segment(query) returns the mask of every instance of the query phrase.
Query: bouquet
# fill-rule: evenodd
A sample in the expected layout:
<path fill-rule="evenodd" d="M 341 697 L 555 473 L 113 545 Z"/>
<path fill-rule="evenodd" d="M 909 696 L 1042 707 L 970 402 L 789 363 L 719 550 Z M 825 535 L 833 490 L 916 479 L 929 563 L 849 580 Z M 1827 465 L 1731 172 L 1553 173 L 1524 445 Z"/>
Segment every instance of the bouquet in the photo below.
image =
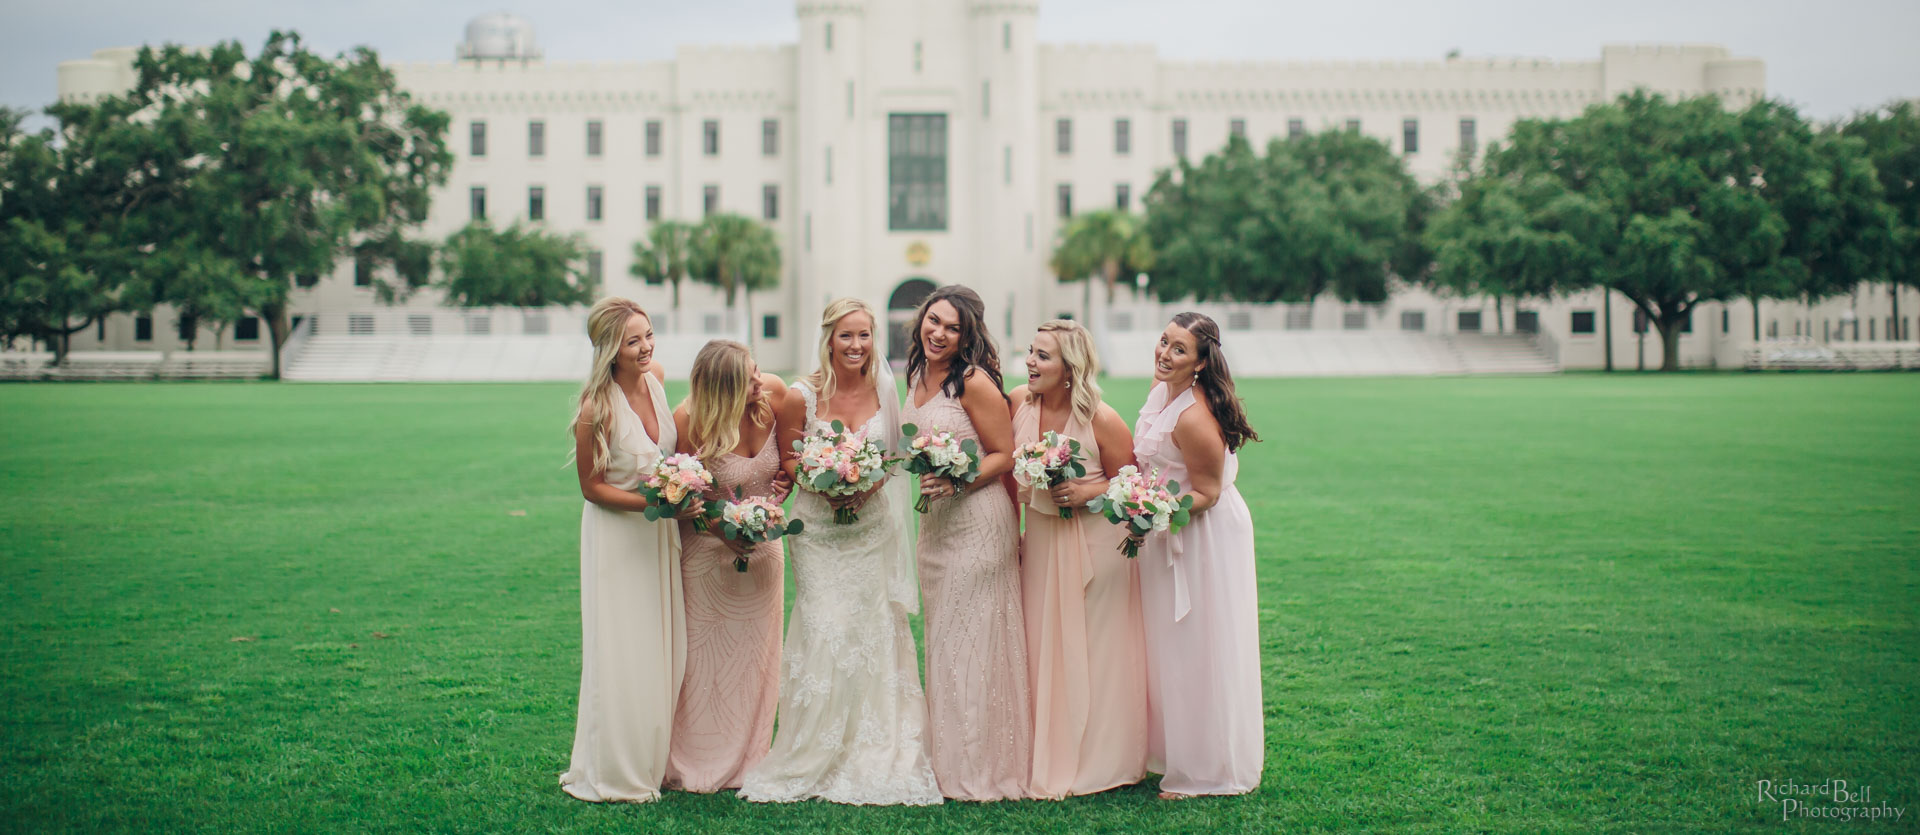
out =
<path fill-rule="evenodd" d="M 651 521 L 674 517 L 700 499 L 714 485 L 714 478 L 699 459 L 691 455 L 680 453 L 664 458 L 656 467 L 652 475 L 639 486 L 639 493 L 650 502 L 644 511 L 645 518 Z M 692 521 L 695 531 L 708 531 L 706 516 L 695 516 Z"/>
<path fill-rule="evenodd" d="M 1087 506 L 1090 511 L 1104 515 L 1110 523 L 1127 526 L 1128 534 L 1120 549 L 1127 558 L 1136 557 L 1145 534 L 1151 531 L 1177 531 L 1190 521 L 1193 498 L 1189 495 L 1179 495 L 1179 483 L 1161 479 L 1157 469 L 1150 475 L 1140 473 L 1137 467 L 1130 465 L 1122 468 L 1110 483 L 1106 493 L 1090 501 Z"/>
<path fill-rule="evenodd" d="M 1040 440 L 1019 448 L 1015 453 L 1014 474 L 1036 489 L 1043 487 L 1049 489 L 1071 479 L 1085 476 L 1086 468 L 1083 461 L 1081 444 L 1078 440 L 1052 431 L 1046 431 Z M 1063 519 L 1072 519 L 1072 506 L 1061 506 L 1058 511 Z"/>
<path fill-rule="evenodd" d="M 803 521 L 797 519 L 788 521 L 781 507 L 767 497 L 742 498 L 739 490 L 736 486 L 733 499 L 709 513 L 719 522 L 720 535 L 725 538 L 756 544 L 772 541 L 782 537 L 801 533 L 804 527 Z M 735 557 L 734 563 L 737 571 L 744 572 L 748 570 L 748 558 L 743 554 Z"/>
<path fill-rule="evenodd" d="M 904 424 L 902 428 L 903 438 L 907 441 L 910 451 L 905 464 L 906 471 L 918 474 L 931 474 L 948 478 L 958 485 L 972 483 L 979 475 L 978 445 L 974 439 L 958 439 L 950 432 L 942 432 L 936 426 L 932 432 L 921 436 L 915 424 Z M 924 514 L 930 511 L 930 498 L 922 492 L 914 505 L 917 512 Z"/>
<path fill-rule="evenodd" d="M 848 432 L 841 421 L 835 420 L 830 431 L 814 433 L 794 442 L 793 446 L 798 455 L 796 486 L 826 496 L 847 496 L 869 491 L 886 476 L 886 468 L 891 463 L 879 445 L 865 437 L 865 432 Z M 835 509 L 835 523 L 850 524 L 858 520 L 857 511 L 849 507 Z"/>

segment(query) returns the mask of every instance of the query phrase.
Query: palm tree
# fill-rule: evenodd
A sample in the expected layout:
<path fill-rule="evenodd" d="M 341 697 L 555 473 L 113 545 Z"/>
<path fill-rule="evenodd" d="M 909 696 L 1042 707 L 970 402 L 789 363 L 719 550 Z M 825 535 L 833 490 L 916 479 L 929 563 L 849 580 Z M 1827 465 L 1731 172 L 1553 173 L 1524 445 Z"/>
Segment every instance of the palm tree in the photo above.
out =
<path fill-rule="evenodd" d="M 1129 213 L 1113 209 L 1102 209 L 1075 216 L 1061 232 L 1061 238 L 1049 264 L 1061 282 L 1086 280 L 1097 273 L 1105 282 L 1107 303 L 1112 304 L 1116 282 L 1124 272 L 1144 271 L 1152 267 L 1154 256 L 1143 220 Z M 1083 305 L 1090 313 L 1089 286 L 1083 289 Z"/>
<path fill-rule="evenodd" d="M 629 273 L 650 283 L 668 282 L 671 286 L 673 318 L 677 330 L 681 282 L 687 276 L 691 257 L 691 238 L 695 227 L 684 222 L 672 220 L 664 220 L 655 224 L 650 231 L 648 240 L 635 241 L 633 245 L 634 259 L 629 269 Z"/>
<path fill-rule="evenodd" d="M 771 230 L 759 222 L 740 214 L 720 213 L 708 217 L 692 230 L 689 262 L 693 279 L 722 288 L 727 306 L 731 311 L 741 290 L 748 291 L 748 340 L 752 340 L 750 292 L 778 285 L 781 262 L 779 246 Z"/>

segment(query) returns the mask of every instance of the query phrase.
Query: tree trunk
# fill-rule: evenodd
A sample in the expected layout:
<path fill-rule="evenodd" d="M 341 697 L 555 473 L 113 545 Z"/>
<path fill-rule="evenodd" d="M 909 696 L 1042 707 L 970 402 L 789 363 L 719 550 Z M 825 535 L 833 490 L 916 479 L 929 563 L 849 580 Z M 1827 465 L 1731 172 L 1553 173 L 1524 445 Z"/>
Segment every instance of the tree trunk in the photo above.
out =
<path fill-rule="evenodd" d="M 1495 293 L 1494 298 L 1496 305 L 1496 331 L 1500 334 L 1504 334 L 1505 330 L 1503 296 Z"/>
<path fill-rule="evenodd" d="M 276 380 L 282 379 L 282 364 L 281 349 L 289 336 L 290 326 L 285 302 L 278 302 L 262 306 L 260 312 L 268 324 L 270 340 L 271 370 L 269 379 Z"/>
<path fill-rule="evenodd" d="M 1091 306 L 1091 277 L 1083 279 L 1083 299 L 1082 324 L 1090 328 L 1092 327 Z"/>
<path fill-rule="evenodd" d="M 751 292 L 749 291 L 744 294 L 744 305 L 746 312 L 745 331 L 746 343 L 751 351 L 754 346 L 755 341 L 754 332 L 754 315 L 751 300 Z"/>
<path fill-rule="evenodd" d="M 1603 288 L 1603 311 L 1604 357 L 1605 371 L 1610 372 L 1614 371 L 1613 344 L 1613 331 L 1611 325 L 1611 288 Z"/>
<path fill-rule="evenodd" d="M 1901 285 L 1896 282 L 1891 284 L 1891 304 L 1892 328 L 1895 341 L 1904 341 L 1906 334 L 1900 314 L 1899 302 L 1901 293 Z"/>
<path fill-rule="evenodd" d="M 1760 299 L 1756 296 L 1751 296 L 1750 301 L 1752 308 L 1753 339 L 1756 345 L 1762 341 L 1761 326 Z"/>
<path fill-rule="evenodd" d="M 1102 273 L 1105 281 L 1106 295 L 1106 302 L 1110 309 L 1114 300 L 1115 286 L 1119 272 L 1120 264 L 1118 260 L 1110 259 L 1103 264 Z"/>
<path fill-rule="evenodd" d="M 1656 320 L 1663 346 L 1663 358 L 1660 370 L 1664 372 L 1670 372 L 1679 370 L 1679 328 L 1684 315 L 1676 315 L 1665 311 L 1663 316 Z"/>

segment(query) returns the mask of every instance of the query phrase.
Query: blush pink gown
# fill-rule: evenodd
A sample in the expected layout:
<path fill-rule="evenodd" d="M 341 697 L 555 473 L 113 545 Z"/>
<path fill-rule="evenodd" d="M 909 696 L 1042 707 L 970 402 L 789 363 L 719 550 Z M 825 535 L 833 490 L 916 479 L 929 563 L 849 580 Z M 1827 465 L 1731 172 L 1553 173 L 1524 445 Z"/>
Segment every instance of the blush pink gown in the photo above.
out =
<path fill-rule="evenodd" d="M 924 611 L 930 759 L 941 792 L 945 797 L 968 800 L 1024 799 L 1033 746 L 1018 557 L 1018 527 L 1012 503 L 1000 484 L 988 484 L 954 497 L 935 500 L 921 520 L 917 549 Z M 962 405 L 941 390 L 922 406 L 912 405 L 913 385 L 909 385 L 908 401 L 901 423 L 916 425 L 920 432 L 949 431 L 962 438 L 979 438 Z"/>
<path fill-rule="evenodd" d="M 1248 508 L 1234 485 L 1238 457 L 1227 453 L 1218 504 L 1193 516 L 1191 523 L 1176 534 L 1150 533 L 1138 559 L 1147 645 L 1150 749 L 1149 770 L 1162 773 L 1161 790 L 1185 794 L 1229 795 L 1250 792 L 1259 785 L 1264 761 L 1264 729 L 1253 528 Z M 1190 480 L 1185 461 L 1170 435 L 1182 412 L 1198 404 L 1192 387 L 1170 402 L 1165 384 L 1156 384 L 1136 424 L 1134 452 L 1143 472 L 1154 468 L 1185 487 Z"/>
<path fill-rule="evenodd" d="M 767 755 L 771 744 L 778 694 L 784 583 L 783 540 L 760 544 L 751 553 L 747 572 L 736 571 L 733 551 L 714 533 L 697 533 L 689 522 L 681 522 L 682 569 L 687 648 L 685 675 L 673 724 L 667 774 L 668 785 L 703 794 L 740 786 L 742 773 Z M 727 453 L 705 462 L 722 494 L 730 496 L 737 485 L 744 496 L 772 497 L 779 457 L 772 431 L 752 458 Z"/>
<path fill-rule="evenodd" d="M 1148 744 L 1146 661 L 1137 566 L 1119 551 L 1124 529 L 1078 507 L 1071 519 L 1062 519 L 1044 487 L 1020 486 L 1026 522 L 1021 569 L 1035 735 L 1030 791 L 1034 797 L 1050 799 L 1094 793 L 1140 781 L 1144 777 Z M 1089 473 L 1079 483 L 1105 482 L 1100 469 L 1100 450 L 1091 427 L 1070 416 L 1062 433 L 1079 440 Z M 1039 406 L 1030 402 L 1017 409 L 1013 421 L 1016 447 L 1041 440 Z"/>

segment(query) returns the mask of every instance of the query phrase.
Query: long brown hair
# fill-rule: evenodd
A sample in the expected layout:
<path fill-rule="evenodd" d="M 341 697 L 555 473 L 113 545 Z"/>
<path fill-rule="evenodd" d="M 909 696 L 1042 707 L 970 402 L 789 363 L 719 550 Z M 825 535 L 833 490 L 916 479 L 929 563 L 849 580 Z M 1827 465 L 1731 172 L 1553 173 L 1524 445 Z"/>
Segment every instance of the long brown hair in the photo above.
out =
<path fill-rule="evenodd" d="M 1220 329 L 1213 319 L 1198 312 L 1183 312 L 1173 317 L 1172 323 L 1187 329 L 1195 338 L 1197 366 L 1195 383 L 1205 395 L 1206 404 L 1219 426 L 1228 451 L 1232 453 L 1248 442 L 1258 442 L 1260 438 L 1248 421 L 1242 401 L 1237 395 L 1220 339 Z"/>
<path fill-rule="evenodd" d="M 927 362 L 920 335 L 921 326 L 931 305 L 940 301 L 948 301 L 959 313 L 962 341 L 949 365 L 948 375 L 939 387 L 956 400 L 963 396 L 966 377 L 970 369 L 977 367 L 987 374 L 998 391 L 1006 398 L 1000 364 L 998 348 L 984 322 L 984 302 L 976 292 L 964 285 L 950 284 L 938 288 L 925 298 L 917 309 L 911 324 L 906 372 L 908 381 L 912 381 L 925 371 Z"/>

